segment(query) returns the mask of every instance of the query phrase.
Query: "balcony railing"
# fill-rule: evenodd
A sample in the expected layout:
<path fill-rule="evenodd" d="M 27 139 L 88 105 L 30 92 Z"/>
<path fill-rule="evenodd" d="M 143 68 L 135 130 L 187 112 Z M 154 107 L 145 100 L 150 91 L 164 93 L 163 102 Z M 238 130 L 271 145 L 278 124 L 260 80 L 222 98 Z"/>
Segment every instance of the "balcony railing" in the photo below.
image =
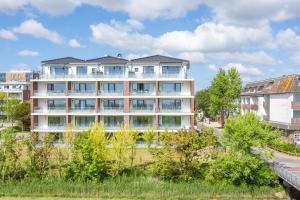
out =
<path fill-rule="evenodd" d="M 35 124 L 34 129 L 45 130 L 64 130 L 66 129 L 66 125 L 65 124 L 53 125 L 46 125 L 42 126 L 44 125 Z"/>
<path fill-rule="evenodd" d="M 77 113 L 75 112 L 84 113 L 92 113 L 96 112 L 95 107 L 91 106 L 92 107 L 73 107 L 69 110 L 73 113 Z"/>
<path fill-rule="evenodd" d="M 56 112 L 63 113 L 66 111 L 65 107 L 59 106 L 55 106 L 57 107 L 48 107 L 48 112 L 53 113 L 58 113 Z"/>
<path fill-rule="evenodd" d="M 104 125 L 105 129 L 113 130 L 117 130 L 123 127 L 125 125 L 122 123 L 109 124 L 105 123 Z"/>
<path fill-rule="evenodd" d="M 161 91 L 160 90 L 159 95 L 164 96 L 179 96 L 184 94 L 185 93 L 183 93 L 180 91 Z M 187 96 L 189 94 L 187 93 L 186 93 Z"/>
<path fill-rule="evenodd" d="M 117 106 L 109 107 L 105 106 L 100 108 L 100 112 L 107 113 L 123 112 L 124 111 L 124 107 L 122 106 Z"/>
<path fill-rule="evenodd" d="M 143 130 L 148 129 L 155 126 L 154 123 L 148 123 L 146 124 L 142 123 L 144 124 L 135 123 L 131 123 L 130 127 L 134 129 L 139 129 Z"/>
<path fill-rule="evenodd" d="M 131 112 L 154 112 L 154 108 L 153 105 L 148 105 L 146 106 L 132 106 L 130 109 Z"/>
<path fill-rule="evenodd" d="M 142 90 L 144 91 L 140 90 L 142 91 L 132 91 L 131 90 L 130 95 L 135 96 L 150 96 L 154 95 L 154 91 L 153 90 L 147 91 L 149 90 Z"/>
<path fill-rule="evenodd" d="M 102 96 L 123 96 L 123 91 L 113 91 L 101 90 L 103 91 L 99 91 L 99 94 Z"/>
<path fill-rule="evenodd" d="M 182 112 L 182 111 L 181 107 L 163 107 L 159 109 L 160 111 L 161 112 L 165 112 L 167 113 L 170 112 L 168 113 L 173 112 Z"/>
<path fill-rule="evenodd" d="M 182 128 L 181 125 L 181 123 L 180 125 L 178 124 L 161 124 L 163 125 L 159 125 L 159 129 L 163 130 L 167 129 L 168 130 L 177 130 Z"/>
<path fill-rule="evenodd" d="M 65 96 L 65 92 L 64 90 L 50 91 L 46 91 L 42 92 L 35 90 L 34 92 L 34 96 Z"/>
<path fill-rule="evenodd" d="M 70 90 L 69 93 L 70 96 L 95 96 L 96 94 L 95 90 L 85 90 L 81 91 L 77 90 Z"/>

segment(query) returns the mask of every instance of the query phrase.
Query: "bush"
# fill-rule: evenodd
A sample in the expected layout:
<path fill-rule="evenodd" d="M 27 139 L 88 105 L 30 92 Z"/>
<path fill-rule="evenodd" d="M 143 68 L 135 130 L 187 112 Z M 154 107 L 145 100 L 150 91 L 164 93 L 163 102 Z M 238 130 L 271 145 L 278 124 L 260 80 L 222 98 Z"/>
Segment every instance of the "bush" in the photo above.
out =
<path fill-rule="evenodd" d="M 89 131 L 82 132 L 77 134 L 74 140 L 72 156 L 69 162 L 67 162 L 63 168 L 63 172 L 64 178 L 69 180 L 96 181 L 96 182 L 101 181 L 108 176 L 109 172 L 108 151 L 107 147 L 108 143 L 107 137 L 106 137 L 103 125 L 98 124 L 94 124 Z"/>
<path fill-rule="evenodd" d="M 213 162 L 209 170 L 207 178 L 210 182 L 214 183 L 218 182 L 227 185 L 238 185 L 257 186 L 261 186 L 272 185 L 276 183 L 276 176 L 268 166 L 260 159 L 256 157 L 238 152 L 234 153 L 231 152 L 221 156 Z"/>
<path fill-rule="evenodd" d="M 213 135 L 211 130 L 205 129 L 204 133 L 202 134 L 197 133 L 195 130 L 182 130 L 177 133 L 169 132 L 162 133 L 160 137 L 159 137 L 162 147 L 158 149 L 153 155 L 155 160 L 152 168 L 152 172 L 156 175 L 164 179 L 175 180 L 179 179 L 187 181 L 200 178 L 204 178 L 206 169 L 208 165 L 209 160 L 209 156 L 203 156 L 203 154 L 208 155 L 210 151 L 205 151 L 205 148 L 210 147 L 214 147 L 216 144 L 216 137 Z"/>

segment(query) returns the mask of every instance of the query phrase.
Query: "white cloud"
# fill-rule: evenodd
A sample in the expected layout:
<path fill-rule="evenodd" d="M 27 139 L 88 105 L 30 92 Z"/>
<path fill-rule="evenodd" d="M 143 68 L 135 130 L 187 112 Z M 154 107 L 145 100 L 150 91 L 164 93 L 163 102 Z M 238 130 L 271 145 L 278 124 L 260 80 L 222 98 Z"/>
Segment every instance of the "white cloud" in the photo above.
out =
<path fill-rule="evenodd" d="M 226 65 L 223 67 L 226 71 L 227 70 L 231 68 L 236 68 L 240 74 L 257 75 L 261 75 L 262 73 L 258 68 L 254 67 L 247 67 L 239 63 L 230 63 Z"/>
<path fill-rule="evenodd" d="M 143 23 L 137 20 L 133 19 L 128 19 L 126 22 L 129 26 L 135 29 L 140 30 L 144 28 L 144 27 Z"/>
<path fill-rule="evenodd" d="M 25 57 L 26 56 L 35 57 L 33 56 L 38 56 L 39 54 L 39 52 L 35 51 L 27 50 L 23 50 L 19 52 L 18 51 L 17 55 Z"/>
<path fill-rule="evenodd" d="M 285 48 L 293 50 L 300 49 L 300 36 L 296 34 L 297 33 L 293 30 L 289 28 L 288 29 L 280 31 L 277 35 L 276 38 L 278 45 Z"/>
<path fill-rule="evenodd" d="M 68 45 L 73 48 L 82 48 L 83 47 L 78 40 L 74 39 L 72 39 L 68 41 Z"/>
<path fill-rule="evenodd" d="M 188 60 L 193 63 L 201 63 L 205 62 L 205 57 L 203 53 L 199 52 L 183 52 L 179 54 L 178 55 L 177 57 Z"/>
<path fill-rule="evenodd" d="M 152 36 L 146 34 L 142 34 L 134 32 L 131 32 L 131 30 L 128 30 L 128 26 L 121 24 L 120 23 L 115 21 L 111 21 L 111 24 L 100 23 L 95 25 L 90 25 L 90 28 L 92 32 L 92 41 L 93 41 L 97 43 L 107 44 L 114 47 L 131 50 L 147 50 L 151 49 L 152 43 L 153 45 L 153 40 Z"/>
<path fill-rule="evenodd" d="M 37 38 L 42 38 L 50 41 L 54 43 L 60 44 L 64 43 L 64 39 L 55 31 L 52 31 L 47 29 L 40 23 L 35 20 L 31 19 L 29 20 L 27 20 L 20 24 L 20 26 L 13 29 L 14 31 L 18 33 L 27 34 Z"/>
<path fill-rule="evenodd" d="M 96 42 L 110 45 L 114 47 L 132 50 L 151 50 L 156 49 L 171 52 L 180 52 L 199 51 L 203 53 L 206 52 L 230 51 L 243 48 L 249 45 L 268 46 L 272 43 L 272 35 L 270 27 L 266 26 L 258 28 L 239 27 L 213 23 L 214 22 L 208 22 L 200 25 L 193 31 L 175 31 L 167 32 L 157 37 L 154 37 L 150 35 L 136 32 L 128 28 L 128 26 L 112 20 L 110 24 L 101 23 L 97 25 L 91 25 L 90 27 L 92 31 L 92 40 Z"/>
<path fill-rule="evenodd" d="M 213 71 L 217 71 L 218 69 L 216 65 L 212 64 L 208 65 L 208 68 Z"/>
<path fill-rule="evenodd" d="M 0 38 L 8 40 L 17 40 L 17 38 L 13 31 L 8 30 L 4 29 L 0 29 Z"/>
<path fill-rule="evenodd" d="M 211 59 L 218 61 L 240 62 L 249 64 L 262 65 L 277 65 L 282 63 L 282 61 L 278 60 L 277 60 L 263 51 L 260 51 L 256 52 L 226 52 L 207 54 L 206 56 L 210 58 Z"/>
<path fill-rule="evenodd" d="M 295 64 L 299 66 L 300 66 L 300 52 L 294 52 L 291 58 L 291 59 L 293 62 Z"/>
<path fill-rule="evenodd" d="M 77 6 L 81 5 L 81 2 L 78 0 L 50 0 L 52 1 L 46 0 L 31 0 L 30 3 L 32 6 L 36 8 L 40 11 L 44 13 L 46 13 L 53 16 L 62 15 L 66 15 L 71 13 Z"/>

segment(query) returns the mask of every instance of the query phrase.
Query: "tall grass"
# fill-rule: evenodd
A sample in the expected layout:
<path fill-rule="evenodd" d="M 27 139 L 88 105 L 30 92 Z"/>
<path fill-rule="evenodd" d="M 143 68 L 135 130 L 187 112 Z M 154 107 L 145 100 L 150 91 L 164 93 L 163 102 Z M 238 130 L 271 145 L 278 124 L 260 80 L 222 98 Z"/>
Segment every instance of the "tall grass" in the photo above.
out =
<path fill-rule="evenodd" d="M 28 196 L 33 197 L 61 197 L 100 198 L 110 198 L 145 199 L 203 199 L 211 198 L 224 199 L 273 199 L 275 193 L 283 190 L 280 188 L 262 187 L 256 188 L 231 186 L 213 185 L 203 181 L 189 182 L 174 182 L 164 181 L 148 175 L 126 175 L 107 179 L 101 183 L 89 182 L 84 182 L 80 181 L 76 182 L 60 180 L 54 178 L 50 178 L 42 180 L 36 179 L 26 179 L 16 182 L 12 182 L 0 183 L 0 195 L 5 196 L 24 197 Z"/>

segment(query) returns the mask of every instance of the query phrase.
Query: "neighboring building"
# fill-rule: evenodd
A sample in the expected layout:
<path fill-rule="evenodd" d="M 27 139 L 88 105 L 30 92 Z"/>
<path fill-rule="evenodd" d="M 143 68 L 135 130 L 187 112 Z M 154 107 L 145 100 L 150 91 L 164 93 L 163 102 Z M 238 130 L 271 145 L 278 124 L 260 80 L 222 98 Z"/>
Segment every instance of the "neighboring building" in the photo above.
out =
<path fill-rule="evenodd" d="M 275 127 L 283 130 L 287 133 L 292 133 L 297 130 L 300 130 L 300 75 L 290 75 L 277 78 L 254 82 L 248 83 L 244 88 L 242 94 L 242 100 L 241 105 L 242 109 L 242 113 L 250 112 L 254 112 L 264 120 L 269 122 Z"/>
<path fill-rule="evenodd" d="M 165 56 L 155 55 L 131 60 L 127 60 L 120 57 L 115 57 L 109 56 L 88 60 L 84 60 L 68 57 L 44 61 L 42 61 L 42 75 L 37 79 L 31 80 L 31 128 L 33 132 L 43 133 L 47 132 L 56 133 L 60 133 L 65 131 L 68 124 L 72 124 L 73 130 L 78 131 L 87 129 L 91 123 L 98 122 L 103 122 L 107 132 L 113 132 L 119 127 L 131 128 L 136 129 L 142 132 L 150 126 L 154 127 L 158 131 L 170 130 L 175 131 L 181 128 L 189 128 L 194 126 L 194 80 L 186 76 L 189 69 L 189 61 Z"/>

